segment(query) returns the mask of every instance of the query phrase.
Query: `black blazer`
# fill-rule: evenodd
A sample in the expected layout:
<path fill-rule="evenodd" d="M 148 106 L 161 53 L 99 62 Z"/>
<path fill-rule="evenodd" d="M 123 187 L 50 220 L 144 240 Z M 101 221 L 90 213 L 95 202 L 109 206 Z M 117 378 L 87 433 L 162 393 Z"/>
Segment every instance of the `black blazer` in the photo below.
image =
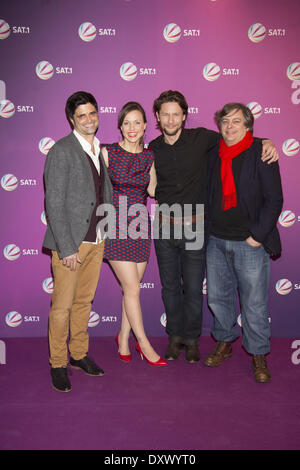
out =
<path fill-rule="evenodd" d="M 265 163 L 261 160 L 262 148 L 262 141 L 254 140 L 253 144 L 244 153 L 244 159 L 238 185 L 238 191 L 241 208 L 247 220 L 249 229 L 253 238 L 264 246 L 265 250 L 272 255 L 276 256 L 281 253 L 281 243 L 279 234 L 276 224 L 282 209 L 283 199 L 281 180 L 278 162 L 270 164 Z M 208 234 L 209 234 L 210 216 L 210 209 L 213 196 L 212 191 L 212 178 L 214 169 L 219 157 L 218 153 L 219 147 L 218 145 L 207 154 L 207 201 L 208 205 L 207 210 Z"/>

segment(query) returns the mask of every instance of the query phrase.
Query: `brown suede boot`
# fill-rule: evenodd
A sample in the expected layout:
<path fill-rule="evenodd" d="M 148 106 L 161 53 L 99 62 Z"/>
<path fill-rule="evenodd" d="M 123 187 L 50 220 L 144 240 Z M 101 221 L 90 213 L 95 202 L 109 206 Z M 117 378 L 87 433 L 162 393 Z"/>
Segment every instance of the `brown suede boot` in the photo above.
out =
<path fill-rule="evenodd" d="M 230 358 L 232 355 L 232 349 L 231 342 L 228 342 L 218 341 L 215 350 L 205 359 L 204 364 L 211 367 L 216 367 L 220 365 L 224 359 Z"/>
<path fill-rule="evenodd" d="M 271 375 L 269 369 L 268 369 L 265 355 L 253 355 L 252 358 L 252 365 L 253 365 L 255 381 L 261 383 L 267 383 L 271 381 Z"/>

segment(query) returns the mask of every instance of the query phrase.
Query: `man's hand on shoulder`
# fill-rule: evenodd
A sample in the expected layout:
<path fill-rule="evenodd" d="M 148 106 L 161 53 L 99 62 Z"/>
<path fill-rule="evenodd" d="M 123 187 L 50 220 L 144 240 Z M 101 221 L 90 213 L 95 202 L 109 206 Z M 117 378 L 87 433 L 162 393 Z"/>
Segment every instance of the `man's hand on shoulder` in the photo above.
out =
<path fill-rule="evenodd" d="M 278 161 L 279 157 L 279 155 L 276 147 L 274 143 L 270 140 L 266 139 L 262 141 L 262 147 L 263 145 L 262 152 L 262 158 L 261 158 L 263 162 L 267 162 L 269 164 Z"/>

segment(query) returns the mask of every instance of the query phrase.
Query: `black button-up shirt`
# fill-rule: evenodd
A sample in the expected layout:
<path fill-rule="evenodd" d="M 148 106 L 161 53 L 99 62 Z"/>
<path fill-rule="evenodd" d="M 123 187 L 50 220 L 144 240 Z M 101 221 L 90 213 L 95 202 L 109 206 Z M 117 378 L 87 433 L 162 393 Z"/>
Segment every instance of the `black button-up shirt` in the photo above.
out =
<path fill-rule="evenodd" d="M 159 204 L 165 203 L 169 205 L 177 203 L 182 206 L 185 204 L 205 204 L 206 175 L 206 153 L 216 145 L 220 139 L 220 134 L 202 127 L 194 129 L 183 129 L 177 141 L 172 145 L 165 142 L 163 135 L 150 142 L 149 149 L 153 150 L 155 155 L 155 166 L 157 178 L 157 184 L 155 197 Z"/>

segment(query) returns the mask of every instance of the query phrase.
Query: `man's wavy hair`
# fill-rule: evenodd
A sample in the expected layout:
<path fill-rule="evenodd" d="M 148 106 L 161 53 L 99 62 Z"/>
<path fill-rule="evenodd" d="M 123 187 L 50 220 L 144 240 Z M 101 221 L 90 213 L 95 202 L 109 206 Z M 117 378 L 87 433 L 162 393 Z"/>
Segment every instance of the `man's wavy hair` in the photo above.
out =
<path fill-rule="evenodd" d="M 185 98 L 183 94 L 178 91 L 170 90 L 161 93 L 159 97 L 154 101 L 153 110 L 155 115 L 160 111 L 162 104 L 170 102 L 176 102 L 181 108 L 185 117 L 188 113 L 188 105 Z M 183 122 L 182 126 L 184 127 L 186 120 L 186 118 Z"/>
<path fill-rule="evenodd" d="M 232 111 L 235 110 L 241 110 L 244 118 L 244 123 L 246 127 L 249 131 L 253 133 L 254 116 L 253 115 L 250 109 L 245 105 L 241 103 L 237 102 L 231 102 L 233 103 L 228 103 L 223 106 L 223 108 L 215 113 L 214 118 L 219 130 L 221 130 L 221 122 L 223 117 L 224 117 Z"/>
<path fill-rule="evenodd" d="M 73 119 L 73 117 L 78 106 L 90 103 L 95 107 L 98 112 L 98 106 L 96 100 L 93 95 L 87 92 L 82 91 L 78 91 L 78 92 L 73 93 L 68 99 L 66 103 L 65 110 L 68 120 Z"/>

